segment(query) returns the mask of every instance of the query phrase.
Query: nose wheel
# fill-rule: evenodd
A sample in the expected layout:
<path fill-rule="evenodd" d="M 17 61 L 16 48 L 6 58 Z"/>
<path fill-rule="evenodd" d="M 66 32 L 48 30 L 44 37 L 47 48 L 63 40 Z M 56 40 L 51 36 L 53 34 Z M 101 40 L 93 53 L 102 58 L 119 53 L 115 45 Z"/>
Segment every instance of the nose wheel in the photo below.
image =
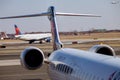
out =
<path fill-rule="evenodd" d="M 35 41 L 32 40 L 28 42 L 30 43 L 28 44 L 31 44 Z"/>
<path fill-rule="evenodd" d="M 41 39 L 39 43 L 42 44 L 43 43 Z"/>

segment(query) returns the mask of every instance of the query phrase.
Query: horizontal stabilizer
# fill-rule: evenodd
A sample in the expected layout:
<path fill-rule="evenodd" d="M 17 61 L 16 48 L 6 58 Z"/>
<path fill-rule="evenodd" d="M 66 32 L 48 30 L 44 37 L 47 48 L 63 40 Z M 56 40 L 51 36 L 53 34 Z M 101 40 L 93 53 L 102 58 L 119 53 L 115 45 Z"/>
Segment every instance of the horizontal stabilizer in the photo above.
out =
<path fill-rule="evenodd" d="M 44 12 L 46 13 L 33 14 L 27 15 L 16 16 L 4 17 L 0 17 L 0 19 L 7 19 L 16 18 L 20 18 L 33 17 L 44 16 L 48 16 L 52 13 L 48 12 Z M 75 16 L 88 17 L 102 17 L 100 16 L 99 16 L 91 14 L 84 14 L 70 13 L 66 13 L 56 12 L 55 15 L 60 16 Z"/>
<path fill-rule="evenodd" d="M 49 15 L 49 13 L 47 12 L 44 13 L 36 14 L 25 15 L 17 16 L 3 17 L 0 17 L 0 19 L 6 19 L 17 18 L 21 18 L 32 17 L 45 16 Z"/>
<path fill-rule="evenodd" d="M 56 12 L 56 15 L 61 16 L 77 16 L 90 17 L 102 17 L 100 16 L 99 16 L 91 14 L 83 14 L 71 13 L 66 13 Z"/>

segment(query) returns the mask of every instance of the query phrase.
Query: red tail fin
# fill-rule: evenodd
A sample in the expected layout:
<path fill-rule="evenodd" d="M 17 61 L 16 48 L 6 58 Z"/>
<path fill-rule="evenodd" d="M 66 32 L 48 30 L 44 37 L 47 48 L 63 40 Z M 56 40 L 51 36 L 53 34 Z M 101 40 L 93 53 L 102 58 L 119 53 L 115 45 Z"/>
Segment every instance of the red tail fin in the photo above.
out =
<path fill-rule="evenodd" d="M 14 35 L 21 35 L 21 33 L 18 27 L 16 26 L 18 25 L 14 25 L 16 34 Z"/>

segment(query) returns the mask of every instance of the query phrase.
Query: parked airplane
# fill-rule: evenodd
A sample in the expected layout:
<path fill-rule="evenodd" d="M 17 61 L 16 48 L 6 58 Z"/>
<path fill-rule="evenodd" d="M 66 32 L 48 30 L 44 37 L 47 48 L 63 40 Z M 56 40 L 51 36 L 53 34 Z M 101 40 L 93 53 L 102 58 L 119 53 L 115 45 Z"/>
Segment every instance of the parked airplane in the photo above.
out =
<path fill-rule="evenodd" d="M 23 34 L 21 33 L 19 27 L 18 29 L 17 25 L 13 25 L 15 26 L 15 33 L 16 31 L 15 38 L 16 38 L 27 41 L 29 41 L 29 44 L 33 43 L 35 41 L 40 41 L 41 44 L 43 41 L 50 42 L 51 40 L 51 33 L 47 33 L 33 34 Z"/>
<path fill-rule="evenodd" d="M 91 48 L 90 51 L 86 51 L 75 49 L 67 48 L 63 48 L 62 44 L 59 38 L 58 29 L 56 21 L 56 15 L 69 16 L 85 16 L 92 17 L 96 17 L 98 16 L 90 15 L 67 13 L 59 13 L 55 12 L 55 10 L 53 6 L 51 6 L 46 13 L 27 15 L 20 16 L 4 17 L 0 18 L 1 19 L 14 18 L 29 17 L 44 16 L 48 16 L 49 21 L 50 19 L 51 26 L 51 30 L 53 37 L 53 50 L 54 50 L 49 57 L 45 59 L 43 52 L 38 48 L 34 47 L 30 47 L 25 49 L 20 56 L 22 65 L 26 68 L 32 70 L 36 69 L 40 67 L 45 63 L 49 64 L 48 65 L 48 72 L 50 76 L 51 80 L 120 80 L 120 58 L 116 57 L 115 54 L 114 50 L 109 46 L 107 45 L 96 45 Z"/>

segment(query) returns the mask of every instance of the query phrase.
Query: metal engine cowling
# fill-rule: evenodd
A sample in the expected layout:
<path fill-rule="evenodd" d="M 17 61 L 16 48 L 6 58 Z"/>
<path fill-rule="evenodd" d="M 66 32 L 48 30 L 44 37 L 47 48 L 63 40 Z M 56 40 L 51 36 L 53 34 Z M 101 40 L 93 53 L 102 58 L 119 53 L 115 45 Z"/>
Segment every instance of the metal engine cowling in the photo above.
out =
<path fill-rule="evenodd" d="M 21 64 L 26 68 L 30 70 L 34 70 L 42 66 L 44 62 L 45 57 L 44 56 L 43 52 L 38 48 L 34 47 L 29 47 L 25 49 L 21 54 L 20 58 L 21 60 Z"/>
<path fill-rule="evenodd" d="M 89 51 L 97 53 L 111 56 L 115 56 L 115 52 L 113 48 L 107 45 L 97 45 L 93 46 L 93 47 L 89 49 Z"/>

